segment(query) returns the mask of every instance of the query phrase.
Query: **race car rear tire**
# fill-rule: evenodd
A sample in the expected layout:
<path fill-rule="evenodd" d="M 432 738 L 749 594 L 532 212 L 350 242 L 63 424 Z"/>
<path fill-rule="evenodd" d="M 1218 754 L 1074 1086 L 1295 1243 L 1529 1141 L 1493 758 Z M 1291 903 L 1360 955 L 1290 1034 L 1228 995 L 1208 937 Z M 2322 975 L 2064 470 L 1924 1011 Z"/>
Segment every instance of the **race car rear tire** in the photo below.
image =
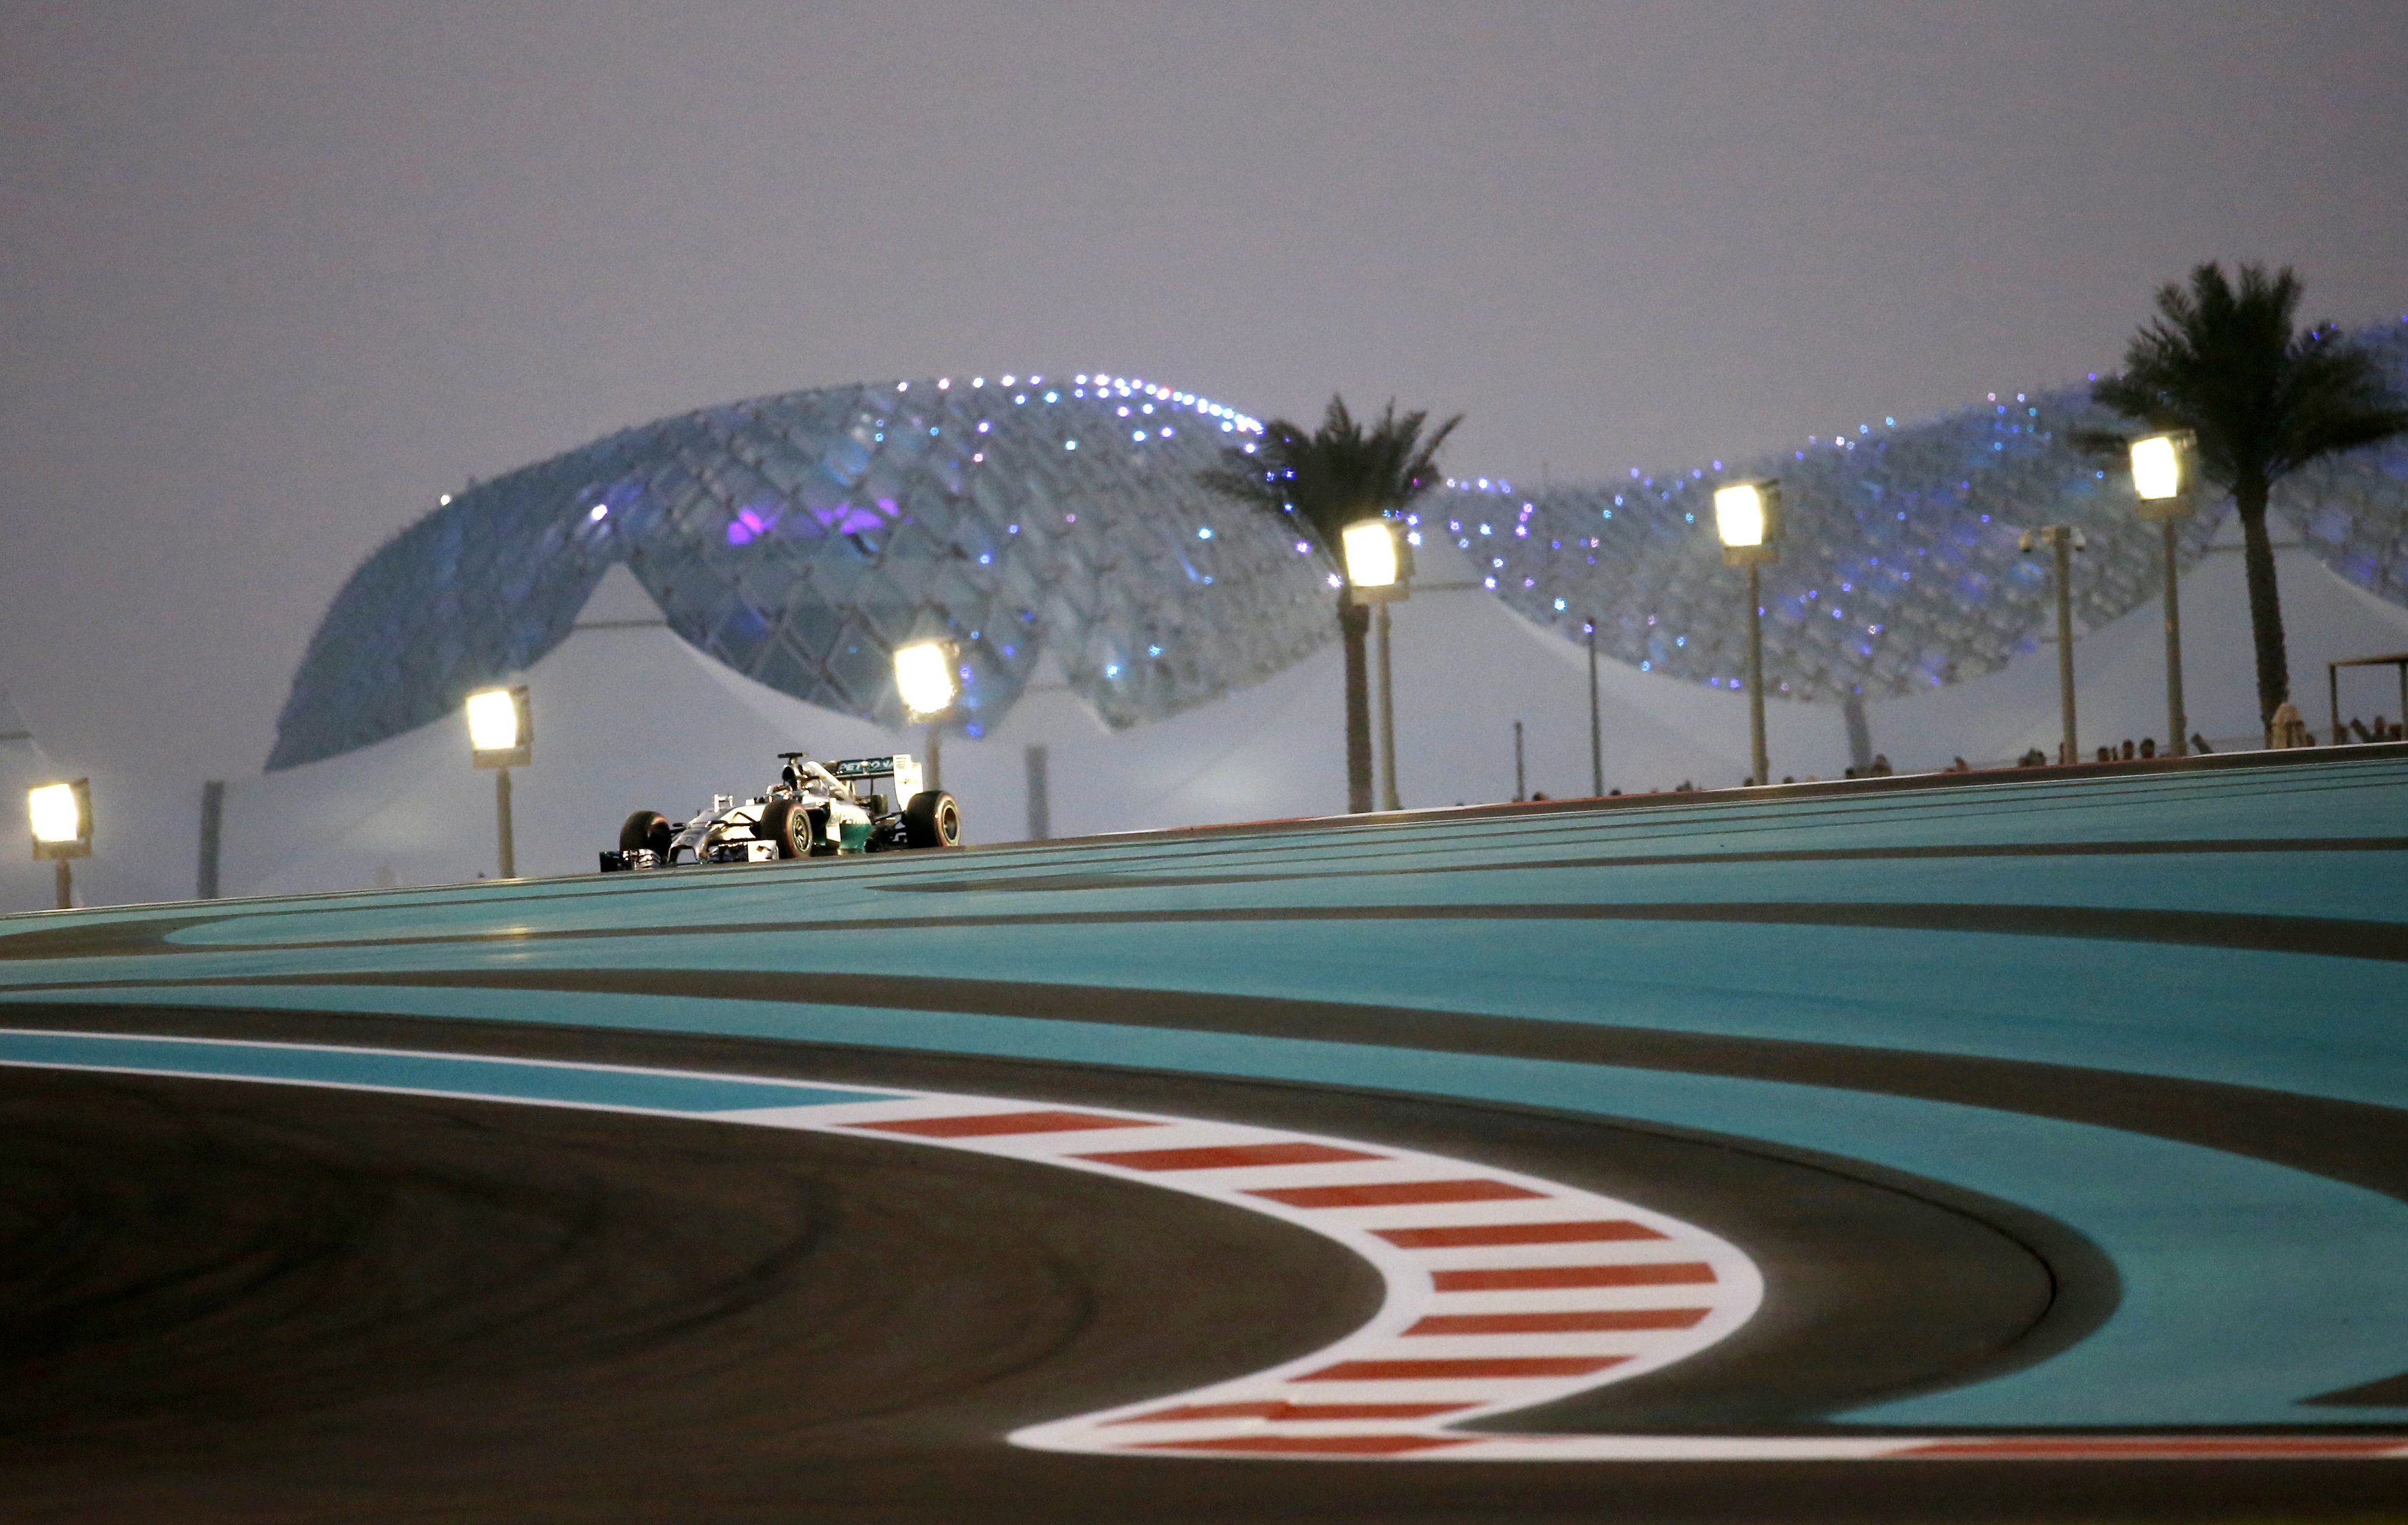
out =
<path fill-rule="evenodd" d="M 797 802 L 791 799 L 773 799 L 766 807 L 754 830 L 756 837 L 775 842 L 781 860 L 808 856 L 811 852 L 813 834 L 810 812 L 797 808 Z"/>
<path fill-rule="evenodd" d="M 638 810 L 630 815 L 623 825 L 619 842 L 621 852 L 641 848 L 654 851 L 665 863 L 673 834 L 669 823 L 660 812 L 650 810 Z"/>
<path fill-rule="evenodd" d="M 916 794 L 906 804 L 902 812 L 907 844 L 913 848 L 959 847 L 961 840 L 960 814 L 954 798 L 943 791 L 930 791 Z"/>

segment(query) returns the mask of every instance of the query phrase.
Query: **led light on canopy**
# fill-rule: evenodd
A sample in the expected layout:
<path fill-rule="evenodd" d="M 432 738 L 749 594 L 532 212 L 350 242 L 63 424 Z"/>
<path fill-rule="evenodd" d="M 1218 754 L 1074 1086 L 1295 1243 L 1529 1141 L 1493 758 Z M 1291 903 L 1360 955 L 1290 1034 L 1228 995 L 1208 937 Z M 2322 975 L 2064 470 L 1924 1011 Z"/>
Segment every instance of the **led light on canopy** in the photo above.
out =
<path fill-rule="evenodd" d="M 35 858 L 59 859 L 89 855 L 93 829 L 89 784 L 86 778 L 35 787 L 27 791 L 27 806 Z"/>
<path fill-rule="evenodd" d="M 897 688 L 907 712 L 917 717 L 938 715 L 952 705 L 957 691 L 953 673 L 953 650 L 947 643 L 929 641 L 898 648 L 893 656 Z"/>
<path fill-rule="evenodd" d="M 531 761 L 532 727 L 527 688 L 522 687 L 484 691 L 468 696 L 466 709 L 474 764 L 480 769 L 527 765 Z"/>
<path fill-rule="evenodd" d="M 2196 475 L 2196 438 L 2191 431 L 2175 431 L 2135 439 L 2130 446 L 2130 464 L 2143 519 L 2179 518 L 2190 512 Z"/>
<path fill-rule="evenodd" d="M 1776 560 L 1780 527 L 1780 492 L 1777 479 L 1732 483 L 1717 490 L 1713 496 L 1717 533 L 1725 549 L 1725 563 L 1732 565 Z"/>

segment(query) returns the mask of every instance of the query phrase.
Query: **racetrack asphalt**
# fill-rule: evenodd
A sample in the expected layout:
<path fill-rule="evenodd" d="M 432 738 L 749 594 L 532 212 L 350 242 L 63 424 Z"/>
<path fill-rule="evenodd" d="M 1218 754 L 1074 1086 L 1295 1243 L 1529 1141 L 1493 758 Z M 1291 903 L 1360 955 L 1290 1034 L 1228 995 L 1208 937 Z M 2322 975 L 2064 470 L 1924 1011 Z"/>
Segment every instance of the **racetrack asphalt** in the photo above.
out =
<path fill-rule="evenodd" d="M 2408 1463 L 2383 1460 L 1341 1462 L 1050 1454 L 1003 1440 L 1026 1426 L 1221 1383 L 1330 1345 L 1380 1305 L 1379 1277 L 1329 1239 L 1224 1204 L 1018 1160 L 702 1120 L 720 1102 L 622 1098 L 677 1116 L 532 1105 L 557 1062 L 454 1086 L 261 1071 L 260 1044 L 501 1056 L 1131 1109 L 1414 1149 L 1633 1203 L 1728 1239 L 1763 1272 L 1762 1309 L 1697 1354 L 1471 1429 L 1664 1437 L 2164 1436 L 2288 1443 L 2408 1434 L 2408 750 L 2374 748 L 2019 779 L 1418 815 L 767 866 L 0 919 L 0 1512 L 24 1519 L 1596 1518 L 2369 1516 L 2408 1499 Z M 156 1046 L 118 1065 L 35 1032 L 243 1039 L 241 1063 Z"/>

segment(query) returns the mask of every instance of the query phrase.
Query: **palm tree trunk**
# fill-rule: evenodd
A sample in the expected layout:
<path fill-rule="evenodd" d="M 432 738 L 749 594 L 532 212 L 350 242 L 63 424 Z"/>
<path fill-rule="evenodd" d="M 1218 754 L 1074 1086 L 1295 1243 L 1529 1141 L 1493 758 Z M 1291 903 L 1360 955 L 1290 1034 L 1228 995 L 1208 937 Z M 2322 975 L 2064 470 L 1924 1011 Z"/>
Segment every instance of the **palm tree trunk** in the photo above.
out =
<path fill-rule="evenodd" d="M 1369 608 L 1350 604 L 1341 590 L 1339 615 L 1343 645 L 1349 813 L 1369 813 L 1373 808 L 1372 756 L 1366 640 L 1369 620 Z"/>
<path fill-rule="evenodd" d="M 2243 473 L 2234 485 L 2235 502 L 2244 533 L 2246 577 L 2255 650 L 2258 692 L 2261 710 L 2261 728 L 2270 728 L 2274 713 L 2289 697 L 2286 652 L 2273 554 L 2265 520 L 2270 485 L 2261 473 Z"/>

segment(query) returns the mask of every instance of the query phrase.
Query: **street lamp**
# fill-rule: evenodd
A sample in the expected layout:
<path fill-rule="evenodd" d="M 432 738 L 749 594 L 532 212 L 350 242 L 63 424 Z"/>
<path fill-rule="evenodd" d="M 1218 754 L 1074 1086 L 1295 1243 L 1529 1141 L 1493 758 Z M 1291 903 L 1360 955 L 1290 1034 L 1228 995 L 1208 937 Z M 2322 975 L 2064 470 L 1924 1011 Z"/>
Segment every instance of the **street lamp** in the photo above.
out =
<path fill-rule="evenodd" d="M 1782 532 L 1780 483 L 1770 478 L 1727 484 L 1714 492 L 1716 525 L 1726 565 L 1744 565 L 1747 573 L 1746 590 L 1749 625 L 1747 688 L 1750 701 L 1751 747 L 1754 781 L 1760 786 L 1770 782 L 1763 690 L 1760 566 L 1778 560 L 1778 544 Z"/>
<path fill-rule="evenodd" d="M 1584 623 L 1587 659 L 1589 737 L 1591 746 L 1593 798 L 1602 798 L 1605 792 L 1602 769 L 1601 734 L 1596 621 L 1592 619 Z"/>
<path fill-rule="evenodd" d="M 2196 512 L 2197 441 L 2193 432 L 2180 429 L 2135 439 L 2130 446 L 2130 462 L 2141 518 L 2160 524 L 2163 547 L 2167 685 L 2171 756 L 2186 755 L 2187 730 L 2183 693 L 2176 557 L 2178 522 Z"/>
<path fill-rule="evenodd" d="M 1393 811 L 1402 808 L 1397 790 L 1388 604 L 1407 600 L 1413 569 L 1412 550 L 1395 520 L 1375 518 L 1346 525 L 1341 534 L 1352 603 L 1373 606 L 1378 677 L 1378 727 L 1381 809 Z"/>
<path fill-rule="evenodd" d="M 499 878 L 516 878 L 509 767 L 531 764 L 532 725 L 528 688 L 522 686 L 479 691 L 468 696 L 466 706 L 475 768 L 494 771 Z"/>
<path fill-rule="evenodd" d="M 28 791 L 27 803 L 34 858 L 53 860 L 57 909 L 72 908 L 72 879 L 69 859 L 91 856 L 93 820 L 88 778 L 36 786 Z"/>
<path fill-rule="evenodd" d="M 908 717 L 926 720 L 926 788 L 931 791 L 941 789 L 941 773 L 939 720 L 953 704 L 958 692 L 955 672 L 959 649 L 953 642 L 924 640 L 896 648 L 893 657 L 897 690 Z"/>
<path fill-rule="evenodd" d="M 2052 547 L 2054 554 L 2062 734 L 2060 763 L 2080 762 L 2077 739 L 2071 606 L 2071 554 L 2086 549 L 2086 540 L 2079 527 L 2054 525 L 2021 532 L 2018 548 L 2027 554 L 2042 545 Z"/>

